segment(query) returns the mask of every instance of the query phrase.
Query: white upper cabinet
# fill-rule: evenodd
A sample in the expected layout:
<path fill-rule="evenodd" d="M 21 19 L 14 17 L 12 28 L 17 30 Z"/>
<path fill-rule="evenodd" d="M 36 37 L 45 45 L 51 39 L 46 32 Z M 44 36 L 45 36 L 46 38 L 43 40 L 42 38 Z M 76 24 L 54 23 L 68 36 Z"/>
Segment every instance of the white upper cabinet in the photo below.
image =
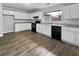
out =
<path fill-rule="evenodd" d="M 34 12 L 36 13 L 31 13 L 31 19 L 34 19 L 33 16 L 39 16 L 39 19 L 42 19 L 43 15 L 43 12 Z"/>
<path fill-rule="evenodd" d="M 14 11 L 7 10 L 3 10 L 3 14 L 8 15 L 14 15 Z"/>
<path fill-rule="evenodd" d="M 79 4 L 73 4 L 75 5 L 71 5 L 71 18 L 79 18 Z"/>
<path fill-rule="evenodd" d="M 70 6 L 64 6 L 62 9 L 62 18 L 70 18 Z"/>
<path fill-rule="evenodd" d="M 79 18 L 79 4 L 72 4 L 74 5 L 64 6 L 62 9 L 62 18 Z"/>
<path fill-rule="evenodd" d="M 18 12 L 14 12 L 15 16 L 15 19 L 29 19 L 29 13 Z"/>
<path fill-rule="evenodd" d="M 17 19 L 30 19 L 30 14 L 29 13 L 19 12 L 7 10 L 3 10 L 3 14 L 8 15 L 14 15 L 14 18 Z"/>

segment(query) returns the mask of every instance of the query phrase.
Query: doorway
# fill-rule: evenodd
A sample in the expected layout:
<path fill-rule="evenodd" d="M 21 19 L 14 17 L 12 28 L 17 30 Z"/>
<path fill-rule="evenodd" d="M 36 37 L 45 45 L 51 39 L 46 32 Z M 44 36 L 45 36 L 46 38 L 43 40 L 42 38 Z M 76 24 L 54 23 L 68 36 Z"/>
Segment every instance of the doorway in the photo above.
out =
<path fill-rule="evenodd" d="M 3 15 L 3 33 L 7 33 L 14 32 L 15 28 L 14 27 L 14 16 L 10 15 Z"/>

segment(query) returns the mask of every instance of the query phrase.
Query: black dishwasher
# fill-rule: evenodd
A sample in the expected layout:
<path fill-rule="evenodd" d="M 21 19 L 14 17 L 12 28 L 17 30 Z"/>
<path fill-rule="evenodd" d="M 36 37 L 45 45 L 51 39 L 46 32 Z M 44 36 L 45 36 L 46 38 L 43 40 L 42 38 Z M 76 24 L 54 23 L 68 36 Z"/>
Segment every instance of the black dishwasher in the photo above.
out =
<path fill-rule="evenodd" d="M 57 39 L 55 40 L 60 40 L 61 42 L 61 26 L 52 26 L 51 30 L 51 34 L 52 38 Z"/>

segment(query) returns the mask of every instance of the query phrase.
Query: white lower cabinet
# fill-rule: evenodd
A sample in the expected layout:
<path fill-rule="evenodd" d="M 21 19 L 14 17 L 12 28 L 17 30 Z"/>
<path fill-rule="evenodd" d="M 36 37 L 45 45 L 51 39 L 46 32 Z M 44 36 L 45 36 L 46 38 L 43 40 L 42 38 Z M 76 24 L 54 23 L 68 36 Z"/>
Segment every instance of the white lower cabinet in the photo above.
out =
<path fill-rule="evenodd" d="M 45 33 L 46 35 L 51 37 L 51 26 L 49 25 L 44 27 L 47 27 L 45 29 Z"/>
<path fill-rule="evenodd" d="M 62 41 L 72 44 L 75 44 L 75 32 L 67 30 L 62 30 Z"/>
<path fill-rule="evenodd" d="M 65 27 L 66 28 L 62 28 L 62 41 L 72 44 L 79 47 L 79 28 L 75 28 Z"/>
<path fill-rule="evenodd" d="M 41 24 L 37 24 L 37 32 L 48 36 L 51 37 L 51 26 L 49 25 Z"/>
<path fill-rule="evenodd" d="M 17 32 L 27 30 L 31 30 L 31 23 L 16 23 L 15 26 L 15 32 Z"/>
<path fill-rule="evenodd" d="M 43 28 L 38 24 L 37 23 L 36 31 L 40 33 L 44 30 L 40 29 Z"/>
<path fill-rule="evenodd" d="M 14 12 L 14 16 L 15 14 L 14 18 L 17 19 L 29 19 L 30 15 L 29 17 L 29 13 L 19 12 Z"/>
<path fill-rule="evenodd" d="M 79 46 L 79 32 L 77 32 L 76 35 L 76 45 Z"/>
<path fill-rule="evenodd" d="M 76 31 L 76 44 L 79 48 L 79 28 L 77 28 Z"/>
<path fill-rule="evenodd" d="M 31 23 L 26 23 L 25 31 L 26 30 L 31 30 Z"/>

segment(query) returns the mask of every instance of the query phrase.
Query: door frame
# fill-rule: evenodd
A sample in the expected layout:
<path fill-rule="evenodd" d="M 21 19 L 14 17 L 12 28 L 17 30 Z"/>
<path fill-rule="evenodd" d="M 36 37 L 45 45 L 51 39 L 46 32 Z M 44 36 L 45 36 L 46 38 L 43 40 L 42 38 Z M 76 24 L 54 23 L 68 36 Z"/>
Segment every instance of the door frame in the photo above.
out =
<path fill-rule="evenodd" d="M 8 33 L 14 33 L 15 31 L 15 23 L 13 21 L 13 32 L 5 32 Z M 12 16 L 13 18 L 13 20 L 15 20 L 14 15 L 11 15 L 3 14 L 3 16 Z M 3 34 L 5 34 L 4 31 Z M 3 19 L 3 21 L 4 21 L 4 20 Z"/>

